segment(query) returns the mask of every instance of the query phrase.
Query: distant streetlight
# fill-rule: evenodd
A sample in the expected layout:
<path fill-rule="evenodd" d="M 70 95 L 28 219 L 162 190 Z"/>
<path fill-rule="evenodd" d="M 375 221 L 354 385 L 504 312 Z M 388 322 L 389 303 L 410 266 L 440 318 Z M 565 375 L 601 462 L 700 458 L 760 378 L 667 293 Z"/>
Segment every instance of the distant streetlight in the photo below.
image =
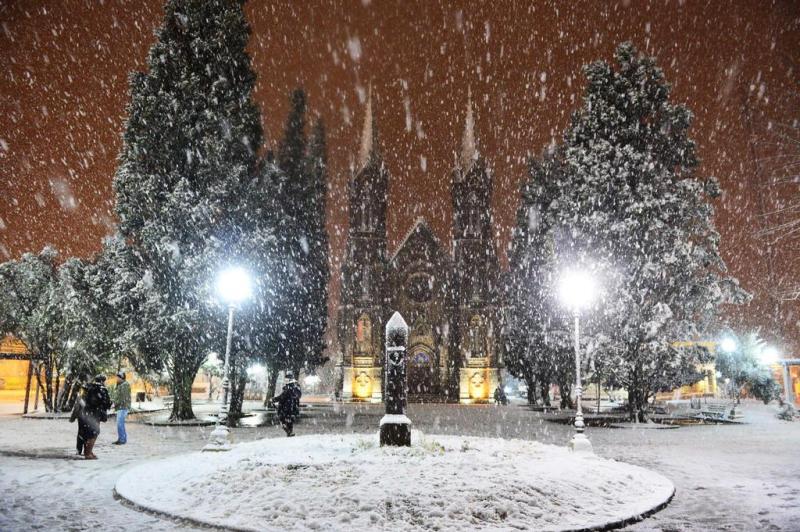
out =
<path fill-rule="evenodd" d="M 760 361 L 765 365 L 773 365 L 777 363 L 780 356 L 778 349 L 773 346 L 766 346 L 760 351 L 759 356 Z"/>
<path fill-rule="evenodd" d="M 575 426 L 576 432 L 569 444 L 572 451 L 585 452 L 592 452 L 592 445 L 584 433 L 584 424 L 581 401 L 582 397 L 582 388 L 580 368 L 580 339 L 579 318 L 580 312 L 589 306 L 595 297 L 596 291 L 594 281 L 586 272 L 573 271 L 565 274 L 561 279 L 559 287 L 559 296 L 564 305 L 572 312 L 574 319 L 574 341 L 576 376 L 576 405 Z"/>
<path fill-rule="evenodd" d="M 736 351 L 737 347 L 737 343 L 733 338 L 729 337 L 724 337 L 720 343 L 720 347 L 724 352 L 729 353 Z"/>
<path fill-rule="evenodd" d="M 227 425 L 229 387 L 230 383 L 228 378 L 232 340 L 234 312 L 236 306 L 251 297 L 252 290 L 250 276 L 245 270 L 239 267 L 235 267 L 224 271 L 219 276 L 217 282 L 217 289 L 218 295 L 228 306 L 228 324 L 222 383 L 223 389 L 223 400 L 216 420 L 215 427 L 210 436 L 210 440 L 203 450 L 208 451 L 224 451 L 230 449 L 229 432 Z"/>

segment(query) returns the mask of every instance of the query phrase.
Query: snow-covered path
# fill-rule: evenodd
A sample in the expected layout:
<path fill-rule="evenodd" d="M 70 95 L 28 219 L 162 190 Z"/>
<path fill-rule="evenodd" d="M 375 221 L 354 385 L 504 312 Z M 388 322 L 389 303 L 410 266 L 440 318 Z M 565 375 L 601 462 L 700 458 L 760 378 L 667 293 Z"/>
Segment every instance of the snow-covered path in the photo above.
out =
<path fill-rule="evenodd" d="M 675 430 L 589 428 L 588 433 L 598 454 L 656 470 L 672 480 L 678 489 L 671 505 L 654 516 L 629 528 L 633 530 L 798 530 L 800 512 L 800 423 L 782 423 L 772 417 L 772 408 L 749 402 L 744 409 L 748 425 L 683 427 Z M 54 529 L 89 530 L 147 529 L 152 530 L 188 530 L 192 528 L 126 507 L 113 498 L 112 489 L 117 478 L 127 469 L 150 458 L 200 450 L 211 428 L 205 427 L 171 428 L 129 424 L 129 444 L 121 448 L 109 444 L 115 437 L 113 423 L 104 425 L 97 448 L 98 461 L 71 460 L 76 426 L 63 420 L 29 420 L 0 415 L 0 530 Z M 533 439 L 547 443 L 565 444 L 571 433 L 570 427 L 545 422 L 536 414 L 519 407 L 432 405 L 412 405 L 408 412 L 416 428 L 428 433 Z M 331 408 L 320 409 L 295 428 L 299 434 L 363 432 L 376 431 L 382 411 L 380 405 L 365 407 L 345 407 L 336 412 Z M 278 427 L 242 428 L 233 433 L 238 442 L 283 435 Z M 8 456 L 13 452 L 38 453 L 38 458 Z"/>

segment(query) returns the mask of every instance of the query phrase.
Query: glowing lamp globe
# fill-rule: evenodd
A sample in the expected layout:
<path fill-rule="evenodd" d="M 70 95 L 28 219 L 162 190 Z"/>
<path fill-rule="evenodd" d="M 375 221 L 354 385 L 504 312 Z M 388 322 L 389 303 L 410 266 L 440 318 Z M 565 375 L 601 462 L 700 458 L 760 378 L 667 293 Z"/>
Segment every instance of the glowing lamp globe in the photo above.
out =
<path fill-rule="evenodd" d="M 563 304 L 574 311 L 578 311 L 589 306 L 595 298 L 596 290 L 593 279 L 589 275 L 584 272 L 567 272 L 561 279 L 559 287 L 559 296 Z"/>
<path fill-rule="evenodd" d="M 736 341 L 729 337 L 725 337 L 720 343 L 720 347 L 724 352 L 731 353 L 735 351 L 737 346 Z"/>
<path fill-rule="evenodd" d="M 312 374 L 305 377 L 303 382 L 306 386 L 313 387 L 317 385 L 321 382 L 321 378 L 319 376 L 315 375 Z"/>
<path fill-rule="evenodd" d="M 766 346 L 760 353 L 759 357 L 762 363 L 766 365 L 771 365 L 776 364 L 780 356 L 778 351 L 775 347 L 771 346 Z"/>
<path fill-rule="evenodd" d="M 231 305 L 243 302 L 251 296 L 251 282 L 249 274 L 242 268 L 238 267 L 234 267 L 220 273 L 217 283 L 217 291 L 222 300 Z"/>

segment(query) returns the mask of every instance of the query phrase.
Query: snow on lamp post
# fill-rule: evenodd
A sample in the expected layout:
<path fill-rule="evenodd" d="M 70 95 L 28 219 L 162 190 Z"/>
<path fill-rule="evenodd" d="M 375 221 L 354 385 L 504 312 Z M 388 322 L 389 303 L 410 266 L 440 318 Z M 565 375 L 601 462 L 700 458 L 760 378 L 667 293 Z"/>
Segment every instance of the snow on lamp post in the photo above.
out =
<path fill-rule="evenodd" d="M 229 432 L 227 425 L 229 390 L 230 385 L 228 376 L 230 364 L 230 354 L 232 342 L 234 313 L 235 307 L 251 297 L 251 282 L 249 274 L 243 269 L 239 267 L 234 267 L 222 272 L 219 276 L 217 282 L 217 291 L 219 296 L 228 306 L 228 323 L 225 355 L 224 359 L 222 384 L 223 388 L 223 400 L 216 420 L 215 427 L 210 436 L 210 440 L 203 450 L 208 451 L 225 451 L 230 449 Z"/>
<path fill-rule="evenodd" d="M 575 433 L 569 444 L 571 450 L 578 452 L 592 452 L 592 445 L 584 433 L 584 424 L 581 401 L 582 397 L 581 366 L 579 316 L 581 311 L 590 304 L 595 295 L 595 287 L 592 278 L 584 272 L 575 271 L 566 273 L 560 280 L 559 293 L 562 303 L 572 312 L 574 320 L 574 340 L 576 383 L 576 398 Z"/>

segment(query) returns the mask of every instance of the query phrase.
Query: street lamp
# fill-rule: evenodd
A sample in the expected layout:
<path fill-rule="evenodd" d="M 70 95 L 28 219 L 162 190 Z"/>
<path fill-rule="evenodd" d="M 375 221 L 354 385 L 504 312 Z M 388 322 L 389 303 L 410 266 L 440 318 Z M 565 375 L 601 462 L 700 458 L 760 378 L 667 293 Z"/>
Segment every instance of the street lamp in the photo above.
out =
<path fill-rule="evenodd" d="M 733 353 L 737 348 L 737 343 L 733 338 L 729 337 L 724 337 L 720 343 L 720 347 L 724 352 L 729 353 Z"/>
<path fill-rule="evenodd" d="M 560 300 L 572 312 L 574 320 L 574 343 L 576 378 L 576 398 L 575 433 L 569 444 L 571 450 L 578 452 L 592 452 L 592 445 L 584 433 L 584 424 L 581 401 L 582 397 L 582 386 L 580 369 L 581 365 L 580 358 L 579 316 L 581 311 L 590 305 L 595 296 L 596 290 L 593 280 L 586 272 L 573 271 L 565 274 L 561 279 L 559 289 Z"/>
<path fill-rule="evenodd" d="M 251 297 L 251 282 L 249 274 L 243 269 L 239 267 L 233 267 L 222 272 L 219 276 L 217 282 L 217 292 L 219 296 L 228 306 L 228 322 L 225 357 L 223 367 L 223 400 L 216 420 L 215 427 L 210 436 L 210 439 L 203 451 L 225 451 L 230 449 L 229 432 L 227 425 L 229 386 L 229 376 L 228 378 L 232 340 L 234 312 L 236 306 Z"/>
<path fill-rule="evenodd" d="M 778 360 L 780 356 L 778 349 L 773 346 L 766 346 L 760 351 L 759 356 L 761 363 L 768 366 L 777 364 Z"/>

